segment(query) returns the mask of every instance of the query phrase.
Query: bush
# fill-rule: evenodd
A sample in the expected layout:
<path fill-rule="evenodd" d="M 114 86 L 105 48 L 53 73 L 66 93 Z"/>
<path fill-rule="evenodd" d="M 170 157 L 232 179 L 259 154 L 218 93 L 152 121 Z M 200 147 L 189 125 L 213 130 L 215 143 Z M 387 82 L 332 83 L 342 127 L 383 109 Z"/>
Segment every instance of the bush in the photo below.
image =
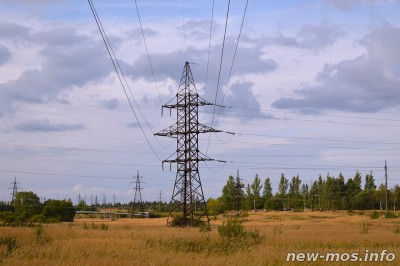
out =
<path fill-rule="evenodd" d="M 277 199 L 273 198 L 270 198 L 265 202 L 264 207 L 265 210 L 281 210 L 283 208 L 283 204 L 282 200 Z"/>
<path fill-rule="evenodd" d="M 60 219 L 51 217 L 46 219 L 46 223 L 51 223 L 52 224 L 56 223 L 60 223 Z"/>
<path fill-rule="evenodd" d="M 394 212 L 390 211 L 389 211 L 385 213 L 385 218 L 397 218 L 397 216 Z"/>
<path fill-rule="evenodd" d="M 44 223 L 46 221 L 46 217 L 42 215 L 35 215 L 31 217 L 30 220 L 31 222 L 40 223 Z"/>
<path fill-rule="evenodd" d="M 371 214 L 370 218 L 371 216 L 371 219 L 379 219 L 380 215 L 379 212 L 375 211 Z"/>
<path fill-rule="evenodd" d="M 10 254 L 17 248 L 16 239 L 15 237 L 0 237 L 0 245 L 4 245 L 6 247 L 8 255 L 9 254 Z M 0 261 L 1 263 L 1 259 Z"/>
<path fill-rule="evenodd" d="M 15 212 L 1 212 L 0 215 L 0 221 L 1 219 L 4 223 L 9 224 L 14 223 L 15 221 L 15 217 L 16 219 L 17 215 Z"/>
<path fill-rule="evenodd" d="M 228 218 L 225 222 L 224 220 L 222 226 L 218 226 L 218 232 L 221 238 L 226 238 L 229 240 L 233 238 L 243 238 L 245 234 L 244 226 L 242 225 L 243 221 L 236 218 Z"/>
<path fill-rule="evenodd" d="M 56 218 L 60 221 L 67 222 L 72 222 L 75 215 L 75 209 L 71 201 L 61 200 L 48 200 L 46 202 L 42 212 L 42 216 L 43 215 L 49 218 Z"/>
<path fill-rule="evenodd" d="M 43 226 L 40 225 L 40 226 L 35 229 L 35 239 L 38 244 L 44 244 L 50 240 L 48 239 L 45 231 L 43 227 Z"/>

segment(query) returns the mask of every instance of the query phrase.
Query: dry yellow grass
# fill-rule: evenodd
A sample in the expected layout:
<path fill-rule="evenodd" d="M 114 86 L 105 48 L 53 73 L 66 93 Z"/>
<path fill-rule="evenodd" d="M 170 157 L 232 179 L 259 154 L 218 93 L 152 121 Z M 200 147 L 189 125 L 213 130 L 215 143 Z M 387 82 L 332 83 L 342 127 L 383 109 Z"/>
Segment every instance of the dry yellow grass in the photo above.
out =
<path fill-rule="evenodd" d="M 288 252 L 362 252 L 367 249 L 371 252 L 379 251 L 386 249 L 400 257 L 400 235 L 394 231 L 400 226 L 400 219 L 386 219 L 382 217 L 375 220 L 366 215 L 352 214 L 336 212 L 309 212 L 301 213 L 271 212 L 263 213 L 251 213 L 245 220 L 244 227 L 249 230 L 258 230 L 265 239 L 259 244 L 242 247 L 229 253 L 222 252 L 217 248 L 221 241 L 216 228 L 225 219 L 221 216 L 211 221 L 212 231 L 208 233 L 201 232 L 197 229 L 170 228 L 166 226 L 166 219 L 120 219 L 115 221 L 96 219 L 81 219 L 73 223 L 43 225 L 44 233 L 37 237 L 37 228 L 20 228 L 0 227 L 0 236 L 16 237 L 17 247 L 11 255 L 5 256 L 4 250 L 0 250 L 4 265 L 284 265 Z M 92 222 L 96 225 L 108 225 L 108 230 L 92 229 Z M 347 262 L 336 265 L 363 265 L 358 262 Z M 365 263 L 365 265 L 389 265 L 385 263 Z M 289 263 L 289 265 L 308 265 L 305 261 L 301 263 Z M 191 251 L 184 244 L 195 246 Z M 390 265 L 399 265 L 400 258 Z M 324 263 L 320 261 L 309 265 L 320 265 Z M 201 243 L 200 248 L 196 250 L 197 243 Z M 85 222 L 88 228 L 84 228 Z"/>

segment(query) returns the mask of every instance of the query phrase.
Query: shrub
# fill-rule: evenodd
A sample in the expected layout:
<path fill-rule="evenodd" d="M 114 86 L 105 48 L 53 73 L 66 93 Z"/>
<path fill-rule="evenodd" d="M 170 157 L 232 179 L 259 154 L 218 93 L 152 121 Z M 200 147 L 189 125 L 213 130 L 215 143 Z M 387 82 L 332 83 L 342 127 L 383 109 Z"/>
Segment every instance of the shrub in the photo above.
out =
<path fill-rule="evenodd" d="M 0 245 L 4 245 L 6 247 L 8 255 L 9 254 L 10 254 L 17 248 L 16 239 L 15 237 L 0 237 Z"/>
<path fill-rule="evenodd" d="M 389 211 L 385 213 L 385 218 L 397 218 L 397 216 L 394 212 L 390 211 Z"/>
<path fill-rule="evenodd" d="M 228 218 L 225 222 L 224 220 L 222 226 L 218 226 L 218 232 L 221 238 L 226 238 L 229 240 L 233 238 L 242 238 L 246 235 L 245 234 L 244 226 L 242 225 L 243 221 L 236 218 Z"/>
<path fill-rule="evenodd" d="M 60 223 L 60 219 L 51 217 L 46 219 L 46 223 L 51 223 L 52 224 L 56 223 Z"/>
<path fill-rule="evenodd" d="M 367 234 L 368 234 L 369 230 L 369 227 L 367 223 L 363 223 L 362 232 L 362 233 Z"/>
<path fill-rule="evenodd" d="M 395 235 L 396 234 L 400 234 L 400 226 L 398 225 L 397 225 L 394 230 Z"/>
<path fill-rule="evenodd" d="M 72 222 L 75 215 L 75 210 L 71 201 L 61 200 L 47 200 L 41 214 L 49 218 L 56 218 L 60 221 L 67 222 Z"/>
<path fill-rule="evenodd" d="M 265 202 L 264 207 L 265 210 L 279 210 L 283 208 L 283 204 L 282 200 L 273 198 L 270 198 Z"/>
<path fill-rule="evenodd" d="M 15 222 L 15 218 L 19 215 L 14 212 L 1 212 L 0 215 L 0 220 L 1 220 L 6 224 L 10 224 Z"/>
<path fill-rule="evenodd" d="M 371 214 L 370 218 L 371 216 L 371 219 L 379 219 L 380 215 L 379 212 L 375 211 Z"/>
<path fill-rule="evenodd" d="M 48 240 L 47 235 L 46 237 L 46 233 L 43 227 L 44 226 L 40 226 L 35 229 L 35 241 L 40 244 L 43 244 L 47 242 Z"/>
<path fill-rule="evenodd" d="M 35 215 L 31 217 L 30 220 L 31 222 L 40 223 L 44 223 L 46 221 L 46 217 L 42 215 Z"/>

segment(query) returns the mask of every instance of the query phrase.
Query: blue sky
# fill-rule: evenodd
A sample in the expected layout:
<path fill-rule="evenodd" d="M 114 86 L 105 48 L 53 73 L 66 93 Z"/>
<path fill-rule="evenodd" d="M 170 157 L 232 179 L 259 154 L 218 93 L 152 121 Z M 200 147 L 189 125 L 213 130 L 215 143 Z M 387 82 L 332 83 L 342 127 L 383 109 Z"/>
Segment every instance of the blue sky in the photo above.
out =
<path fill-rule="evenodd" d="M 126 202 L 133 199 L 132 177 L 139 171 L 144 178 L 143 199 L 158 200 L 157 194 L 161 189 L 164 201 L 170 200 L 175 176 L 174 168 L 162 170 L 159 159 L 165 159 L 174 153 L 174 141 L 167 138 L 154 138 L 152 134 L 165 128 L 175 121 L 167 115 L 161 116 L 161 106 L 174 97 L 185 60 L 190 61 L 198 92 L 210 101 L 214 102 L 224 29 L 227 1 L 215 1 L 212 37 L 209 50 L 210 21 L 212 1 L 137 1 L 154 74 L 153 78 L 133 1 L 93 1 L 144 118 L 139 115 L 139 120 L 157 156 L 153 154 L 134 117 L 115 73 L 87 1 L 14 1 L 0 3 L 0 132 L 2 148 L 0 154 L 0 200 L 10 200 L 10 184 L 16 176 L 24 190 L 33 190 L 43 198 L 71 198 L 96 196 Z M 364 175 L 372 170 L 378 185 L 382 182 L 384 160 L 388 161 L 390 187 L 400 182 L 399 120 L 400 92 L 400 36 L 399 1 L 372 0 L 268 1 L 250 0 L 229 84 L 228 77 L 246 1 L 231 1 L 220 83 L 216 101 L 229 107 L 222 110 L 215 127 L 235 134 L 211 135 L 208 156 L 228 163 L 210 162 L 200 166 L 205 198 L 218 196 L 229 175 L 236 175 L 237 169 L 247 185 L 257 173 L 263 180 L 269 176 L 275 188 L 282 172 L 288 178 L 299 174 L 303 182 L 310 185 L 320 174 L 338 176 L 341 171 L 349 179 L 358 170 Z M 212 108 L 200 110 L 201 122 L 210 126 Z M 209 135 L 200 136 L 200 148 L 206 151 Z M 210 57 L 208 76 L 206 72 L 208 53 Z"/>

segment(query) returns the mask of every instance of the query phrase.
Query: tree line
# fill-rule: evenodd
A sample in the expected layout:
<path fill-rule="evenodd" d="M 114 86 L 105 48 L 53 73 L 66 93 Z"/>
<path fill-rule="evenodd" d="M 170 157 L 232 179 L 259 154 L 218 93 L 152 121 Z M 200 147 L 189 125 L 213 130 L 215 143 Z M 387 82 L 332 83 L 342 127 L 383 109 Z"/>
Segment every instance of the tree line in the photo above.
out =
<path fill-rule="evenodd" d="M 263 182 L 257 173 L 252 183 L 245 186 L 241 179 L 238 177 L 229 176 L 227 181 L 222 190 L 222 195 L 216 199 L 210 198 L 207 203 L 209 211 L 211 215 L 228 211 L 253 210 L 261 209 L 270 210 L 293 210 L 297 211 L 308 210 L 381 210 L 386 209 L 386 188 L 384 184 L 376 186 L 374 177 L 372 172 L 365 175 L 363 183 L 363 177 L 361 173 L 357 171 L 354 176 L 346 180 L 342 173 L 335 177 L 328 174 L 324 179 L 320 174 L 318 178 L 309 185 L 301 181 L 299 175 L 294 176 L 290 179 L 286 178 L 284 174 L 281 174 L 276 193 L 273 193 L 271 181 L 268 177 Z M 393 188 L 388 188 L 387 192 L 388 202 L 388 209 L 393 210 L 397 210 L 400 205 L 400 187 L 397 183 Z"/>

